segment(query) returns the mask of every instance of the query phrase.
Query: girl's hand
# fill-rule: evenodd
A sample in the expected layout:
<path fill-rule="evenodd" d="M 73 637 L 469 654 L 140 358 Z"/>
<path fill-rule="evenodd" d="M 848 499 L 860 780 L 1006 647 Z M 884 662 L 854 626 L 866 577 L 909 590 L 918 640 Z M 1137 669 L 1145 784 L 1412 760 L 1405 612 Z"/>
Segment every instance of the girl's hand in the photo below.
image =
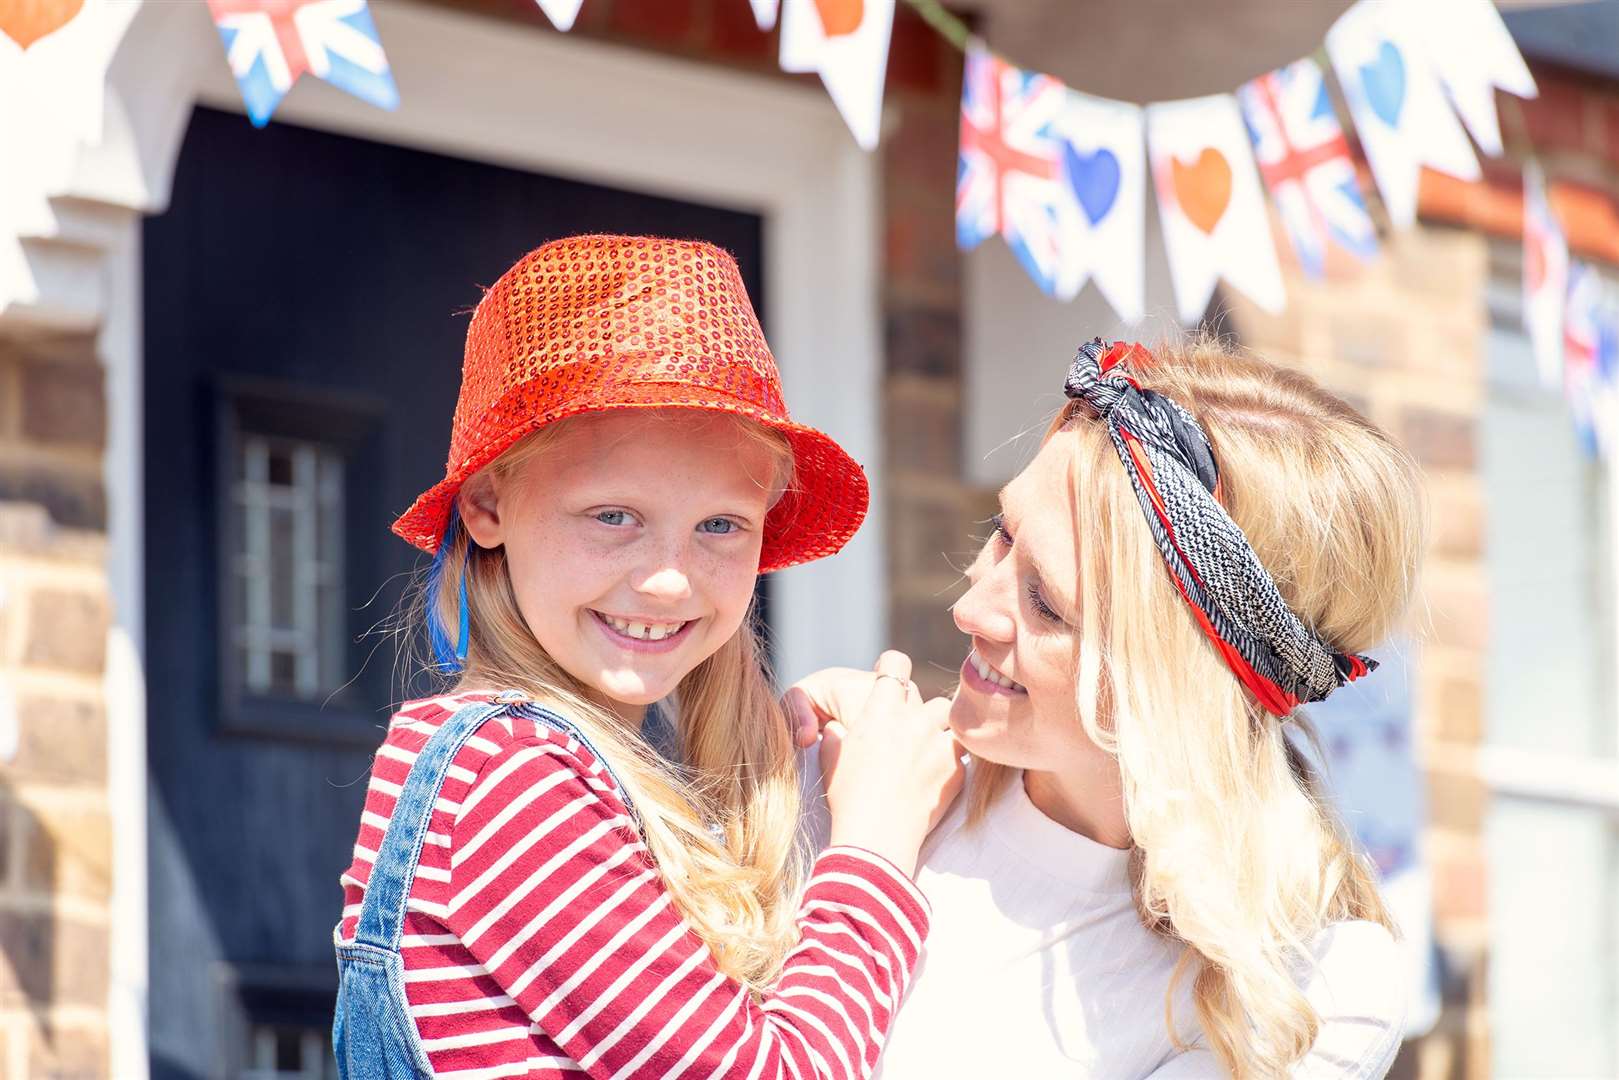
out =
<path fill-rule="evenodd" d="M 888 651 L 879 658 L 875 673 L 866 679 L 867 693 L 858 710 L 843 708 L 855 682 L 846 679 L 828 701 L 840 711 L 823 725 L 822 764 L 831 819 L 830 843 L 862 847 L 886 857 L 907 874 L 914 874 L 920 845 L 958 793 L 964 776 L 960 750 L 948 728 L 949 701 L 943 698 L 924 703 L 910 678 L 911 662 L 903 653 Z"/>
<path fill-rule="evenodd" d="M 878 678 L 877 671 L 840 667 L 821 669 L 796 683 L 783 694 L 782 704 L 794 731 L 795 743 L 802 749 L 816 744 L 826 723 L 852 715 L 864 705 Z"/>

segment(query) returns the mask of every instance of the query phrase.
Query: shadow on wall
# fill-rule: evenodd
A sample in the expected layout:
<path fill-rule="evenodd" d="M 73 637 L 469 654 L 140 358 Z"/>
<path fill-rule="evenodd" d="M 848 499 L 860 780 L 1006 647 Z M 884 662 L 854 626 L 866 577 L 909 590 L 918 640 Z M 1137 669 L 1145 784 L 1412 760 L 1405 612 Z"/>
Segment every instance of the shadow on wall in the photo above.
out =
<path fill-rule="evenodd" d="M 40 1048 L 53 1056 L 58 1033 L 52 1029 L 50 1009 L 57 999 L 57 930 L 52 901 L 58 883 L 56 841 L 33 810 L 17 797 L 13 785 L 0 777 L 0 1011 L 26 1011 L 33 1029 L 33 1039 L 45 1044 Z M 14 730 L 14 709 L 2 708 L 0 727 Z M 31 1075 L 37 1071 L 30 1066 L 25 1073 Z"/>

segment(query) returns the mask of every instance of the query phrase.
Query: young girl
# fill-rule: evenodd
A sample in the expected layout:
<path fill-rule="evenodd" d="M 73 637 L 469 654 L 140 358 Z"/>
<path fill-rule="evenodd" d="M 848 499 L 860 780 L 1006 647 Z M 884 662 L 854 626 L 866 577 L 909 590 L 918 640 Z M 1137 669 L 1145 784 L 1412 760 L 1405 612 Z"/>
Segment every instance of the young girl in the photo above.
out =
<path fill-rule="evenodd" d="M 862 470 L 827 436 L 789 421 L 772 361 L 732 259 L 708 244 L 597 235 L 553 242 L 525 256 L 486 293 L 471 322 L 446 476 L 394 524 L 397 534 L 435 554 L 424 610 L 441 668 L 457 675 L 451 693 L 402 708 L 377 755 L 335 936 L 341 977 L 333 1044 L 343 1076 L 848 1077 L 868 1076 L 927 934 L 927 903 L 908 879 L 922 838 L 959 777 L 948 727 L 919 707 L 904 656 L 885 654 L 867 707 L 884 718 L 847 746 L 832 797 L 833 837 L 802 890 L 794 845 L 799 807 L 791 738 L 764 671 L 749 615 L 757 574 L 836 552 L 861 523 L 868 497 Z M 677 762 L 662 759 L 637 734 L 653 703 L 666 703 L 677 737 Z"/>
<path fill-rule="evenodd" d="M 1231 1076 L 1358 1080 L 1385 1075 L 1401 1041 L 1406 965 L 1370 872 L 1346 839 L 1287 730 L 1308 725 L 1299 707 L 1327 696 L 1371 666 L 1359 655 L 1398 628 L 1412 592 L 1422 541 L 1421 481 L 1411 460 L 1386 434 L 1302 375 L 1213 345 L 1107 349 L 1098 341 L 1082 347 L 1064 386 L 1070 399 L 1032 462 L 1000 494 L 1001 512 L 952 613 L 969 640 L 949 721 L 972 760 L 968 794 L 929 839 L 917 877 L 933 903 L 933 927 L 912 995 L 882 1055 L 882 1080 L 930 1080 L 941 1075 L 1060 1076 L 1098 1080 L 1207 1080 Z M 808 697 L 834 715 L 844 694 L 863 700 L 870 674 L 814 679 Z M 948 1044 L 938 1034 L 964 1013 L 993 1038 Z"/>

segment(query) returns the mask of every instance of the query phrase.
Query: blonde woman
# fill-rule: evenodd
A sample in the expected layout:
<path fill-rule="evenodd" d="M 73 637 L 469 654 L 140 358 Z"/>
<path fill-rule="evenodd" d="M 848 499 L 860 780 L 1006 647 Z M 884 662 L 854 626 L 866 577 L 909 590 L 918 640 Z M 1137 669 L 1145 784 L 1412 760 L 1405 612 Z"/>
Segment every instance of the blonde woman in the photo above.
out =
<path fill-rule="evenodd" d="M 1287 732 L 1306 723 L 1295 710 L 1375 666 L 1359 654 L 1397 627 L 1411 594 L 1421 541 L 1419 479 L 1410 458 L 1379 429 L 1302 375 L 1207 345 L 1148 350 L 1093 342 L 1081 348 L 1064 387 L 1070 399 L 1032 463 L 1001 492 L 1001 512 L 952 612 L 971 642 L 948 718 L 971 761 L 967 790 L 925 845 L 916 881 L 933 902 L 934 922 L 915 985 L 878 1064 L 884 1080 L 1003 1076 L 1129 1078 L 1382 1077 L 1396 1053 L 1404 1014 L 1394 928 L 1365 865 L 1351 850 Z M 821 673 L 796 692 L 802 738 L 864 696 L 870 675 Z M 828 723 L 821 765 L 834 769 L 867 724 Z"/>

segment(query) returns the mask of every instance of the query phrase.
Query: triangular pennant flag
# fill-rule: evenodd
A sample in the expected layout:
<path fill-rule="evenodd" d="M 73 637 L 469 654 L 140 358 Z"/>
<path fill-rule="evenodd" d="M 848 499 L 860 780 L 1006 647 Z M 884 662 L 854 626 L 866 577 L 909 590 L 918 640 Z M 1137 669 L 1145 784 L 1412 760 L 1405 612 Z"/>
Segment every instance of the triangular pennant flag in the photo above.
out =
<path fill-rule="evenodd" d="M 19 4 L 0 1 L 0 307 L 33 289 L 32 275 L 15 243 L 22 237 L 53 234 L 59 221 L 48 200 L 68 187 L 86 149 L 102 143 L 107 108 L 107 71 L 139 6 L 98 0 Z"/>
<path fill-rule="evenodd" d="M 231 70 L 241 90 L 249 118 L 255 126 L 264 126 L 285 94 L 306 71 L 380 108 L 391 109 L 398 105 L 398 95 L 380 39 L 365 0 L 207 0 L 223 40 Z"/>
<path fill-rule="evenodd" d="M 61 29 L 79 15 L 84 6 L 84 0 L 34 0 L 28 3 L 11 2 L 0 4 L 0 41 L 8 40 L 21 51 L 26 51 L 38 41 Z"/>
<path fill-rule="evenodd" d="M 1550 207 L 1546 193 L 1544 176 L 1538 164 L 1532 160 L 1524 168 L 1524 192 L 1523 320 L 1542 383 L 1549 387 L 1557 387 L 1561 382 L 1564 327 L 1569 270 L 1569 255 L 1565 236 Z"/>
<path fill-rule="evenodd" d="M 780 0 L 749 0 L 758 26 L 761 31 L 770 31 L 775 25 L 777 20 Z"/>
<path fill-rule="evenodd" d="M 781 12 L 780 67 L 790 73 L 817 72 L 840 113 L 862 149 L 874 150 L 879 140 L 883 88 L 896 0 L 784 0 Z"/>
<path fill-rule="evenodd" d="M 1605 444 L 1607 433 L 1598 422 L 1599 413 L 1614 390 L 1615 353 L 1619 351 L 1619 329 L 1607 304 L 1602 282 L 1595 268 L 1576 259 L 1571 262 L 1564 325 L 1564 390 L 1581 443 L 1592 456 L 1612 453 L 1613 447 Z"/>
<path fill-rule="evenodd" d="M 1492 0 L 1424 0 L 1400 6 L 1399 14 L 1412 20 L 1418 39 L 1458 113 L 1480 148 L 1493 157 L 1503 153 L 1495 97 L 1497 87 L 1525 99 L 1538 96 L 1537 86 Z"/>
<path fill-rule="evenodd" d="M 1360 0 L 1340 17 L 1327 32 L 1326 47 L 1352 114 L 1363 147 L 1393 224 L 1403 228 L 1415 221 L 1420 168 L 1426 165 L 1462 179 L 1475 180 L 1481 177 L 1477 159 L 1430 66 L 1393 4 L 1386 7 L 1371 0 Z"/>
<path fill-rule="evenodd" d="M 1248 136 L 1235 98 L 1221 95 L 1147 106 L 1146 115 L 1148 149 L 1180 317 L 1188 323 L 1203 315 L 1217 281 L 1222 277 L 1267 311 L 1278 312 L 1285 306 L 1285 292 Z"/>
<path fill-rule="evenodd" d="M 558 31 L 566 32 L 571 29 L 582 6 L 583 0 L 535 0 Z"/>
<path fill-rule="evenodd" d="M 1375 228 L 1364 203 L 1346 139 L 1333 110 L 1322 71 L 1312 60 L 1304 59 L 1251 81 L 1237 91 L 1253 143 L 1256 163 L 1275 204 L 1292 247 L 1306 273 L 1315 280 L 1324 277 L 1329 243 L 1365 261 L 1374 256 L 1378 248 Z"/>
<path fill-rule="evenodd" d="M 957 242 L 960 249 L 969 251 L 991 235 L 1001 234 L 1028 273 L 1045 292 L 1054 294 L 1062 267 L 1057 204 L 1062 193 L 1059 145 L 1051 127 L 1065 101 L 1066 89 L 1057 79 L 1011 66 L 975 42 L 969 43 L 964 70 L 956 199 Z"/>
<path fill-rule="evenodd" d="M 1055 295 L 1070 300 L 1092 279 L 1120 319 L 1128 324 L 1138 322 L 1144 314 L 1145 170 L 1142 110 L 1137 106 L 1067 90 L 1054 125 L 1061 165 L 1057 204 L 1060 258 Z"/>

